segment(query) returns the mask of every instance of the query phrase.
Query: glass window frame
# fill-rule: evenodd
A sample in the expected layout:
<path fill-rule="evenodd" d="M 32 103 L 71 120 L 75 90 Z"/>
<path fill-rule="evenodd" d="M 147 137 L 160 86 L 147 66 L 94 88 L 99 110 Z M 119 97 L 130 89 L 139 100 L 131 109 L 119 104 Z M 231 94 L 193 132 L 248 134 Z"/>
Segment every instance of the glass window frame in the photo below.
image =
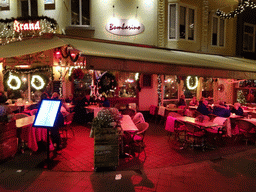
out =
<path fill-rule="evenodd" d="M 195 42 L 196 40 L 196 25 L 197 19 L 196 17 L 197 11 L 196 7 L 193 7 L 193 6 L 181 3 L 169 3 L 168 6 L 168 39 L 169 41 L 174 40 L 180 40 L 191 41 Z M 176 13 L 172 15 L 174 16 L 175 14 L 175 30 L 175 37 L 171 38 L 170 37 L 170 33 L 171 27 L 170 25 L 171 15 L 170 7 L 174 5 L 175 5 L 176 7 Z M 184 7 L 186 11 L 185 14 L 185 38 L 181 38 L 180 35 L 180 25 L 181 21 L 180 19 L 181 13 L 180 15 L 181 7 Z M 192 20 L 194 21 L 193 29 L 194 27 L 193 34 L 193 39 L 190 39 L 189 36 L 190 36 L 189 23 Z M 190 18 L 190 10 L 193 10 L 194 14 L 192 15 L 194 16 L 193 19 Z"/>
<path fill-rule="evenodd" d="M 243 51 L 246 52 L 255 52 L 255 33 L 256 33 L 255 31 L 256 25 L 251 24 L 247 23 L 244 23 L 243 30 Z M 245 35 L 249 35 L 248 36 L 253 38 L 252 45 L 252 50 L 249 50 L 245 49 Z M 245 31 L 245 28 L 246 26 L 253 27 L 253 34 Z M 248 43 L 250 42 L 249 40 Z"/>
<path fill-rule="evenodd" d="M 211 35 L 211 46 L 218 47 L 225 47 L 226 41 L 226 20 L 216 16 L 212 16 L 212 20 Z M 213 40 L 214 32 L 215 27 L 217 27 L 217 31 L 216 40 L 217 40 L 216 44 L 217 45 L 213 44 Z M 221 29 L 221 22 L 219 21 L 223 21 L 224 22 L 224 26 L 222 32 Z M 214 26 L 214 19 L 218 20 L 216 25 L 218 26 Z M 223 41 L 223 45 L 220 44 L 221 40 Z M 223 36 L 221 35 L 222 33 L 223 35 Z"/>
<path fill-rule="evenodd" d="M 89 25 L 83 25 L 82 22 L 83 22 L 82 19 L 82 5 L 81 7 L 82 3 L 82 0 L 78 0 L 79 2 L 79 24 L 72 24 L 72 11 L 71 4 L 72 4 L 71 0 L 70 1 L 70 6 L 71 10 L 70 15 L 70 26 L 82 26 L 89 27 L 91 24 L 90 17 L 89 20 Z M 90 4 L 91 4 L 91 0 L 87 0 L 89 1 L 89 15 L 91 15 Z"/>

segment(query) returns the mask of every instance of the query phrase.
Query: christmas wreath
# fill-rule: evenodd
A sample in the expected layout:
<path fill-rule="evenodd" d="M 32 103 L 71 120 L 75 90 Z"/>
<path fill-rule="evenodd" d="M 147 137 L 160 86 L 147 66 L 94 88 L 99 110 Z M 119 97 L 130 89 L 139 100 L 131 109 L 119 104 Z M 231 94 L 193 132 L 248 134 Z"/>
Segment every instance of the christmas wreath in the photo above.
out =
<path fill-rule="evenodd" d="M 73 70 L 71 75 L 73 79 L 79 80 L 83 79 L 84 75 L 85 75 L 81 68 L 78 68 Z"/>
<path fill-rule="evenodd" d="M 117 85 L 117 83 L 114 75 L 108 72 L 104 74 L 98 81 L 98 83 L 99 93 L 103 93 L 103 92 L 107 93 L 110 89 L 114 89 Z"/>

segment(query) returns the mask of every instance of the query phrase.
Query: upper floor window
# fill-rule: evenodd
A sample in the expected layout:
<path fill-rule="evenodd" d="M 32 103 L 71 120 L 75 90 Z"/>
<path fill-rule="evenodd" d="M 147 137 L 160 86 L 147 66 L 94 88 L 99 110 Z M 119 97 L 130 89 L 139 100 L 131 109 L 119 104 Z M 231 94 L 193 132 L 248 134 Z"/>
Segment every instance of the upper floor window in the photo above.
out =
<path fill-rule="evenodd" d="M 212 40 L 211 44 L 215 46 L 219 46 L 222 47 L 224 46 L 225 36 L 225 20 L 218 17 L 213 17 L 212 24 Z"/>
<path fill-rule="evenodd" d="M 245 22 L 244 26 L 243 43 L 243 51 L 252 52 L 254 52 L 255 48 L 255 25 L 250 24 L 246 24 Z"/>
<path fill-rule="evenodd" d="M 165 77 L 164 84 L 164 99 L 178 99 L 178 88 L 177 77 L 175 76 L 170 75 L 166 75 Z"/>
<path fill-rule="evenodd" d="M 30 16 L 34 17 L 38 16 L 38 7 L 37 0 L 20 0 L 21 6 L 20 4 L 21 10 L 21 16 L 24 17 Z"/>
<path fill-rule="evenodd" d="M 170 4 L 169 5 L 169 39 L 178 39 L 191 40 L 195 40 L 195 9 L 190 7 L 186 5 Z"/>
<path fill-rule="evenodd" d="M 71 0 L 71 25 L 90 25 L 90 4 L 89 0 Z"/>

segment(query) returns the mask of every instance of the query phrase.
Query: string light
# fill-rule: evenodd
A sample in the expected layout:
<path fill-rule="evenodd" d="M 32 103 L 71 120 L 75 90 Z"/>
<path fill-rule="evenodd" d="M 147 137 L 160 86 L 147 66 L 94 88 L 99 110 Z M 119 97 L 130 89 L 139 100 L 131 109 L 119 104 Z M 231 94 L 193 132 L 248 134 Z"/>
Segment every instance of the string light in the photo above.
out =
<path fill-rule="evenodd" d="M 226 13 L 218 9 L 215 14 L 220 17 L 224 19 L 230 19 L 236 17 L 236 16 L 246 10 L 245 9 L 245 8 L 249 8 L 253 9 L 256 8 L 256 4 L 255 3 L 250 1 L 251 0 L 245 0 L 244 3 L 242 3 L 239 5 L 238 6 L 235 10 L 228 13 Z"/>
<path fill-rule="evenodd" d="M 193 77 L 189 76 L 188 76 L 186 80 L 187 87 L 189 90 L 193 90 L 197 88 L 198 84 L 198 77 L 195 77 L 195 82 L 194 86 L 191 86 L 190 83 L 190 79 Z"/>
<path fill-rule="evenodd" d="M 32 87 L 36 89 L 37 90 L 41 90 L 45 85 L 45 83 L 42 77 L 38 75 L 33 75 L 32 78 L 31 83 Z M 35 84 L 36 80 L 37 79 L 40 83 L 40 85 L 38 86 Z"/>
<path fill-rule="evenodd" d="M 18 90 L 21 86 L 21 81 L 18 76 L 15 76 L 10 73 L 9 78 L 8 76 L 7 84 L 10 88 L 14 90 Z M 16 82 L 16 86 L 15 86 L 10 83 L 14 80 Z"/>

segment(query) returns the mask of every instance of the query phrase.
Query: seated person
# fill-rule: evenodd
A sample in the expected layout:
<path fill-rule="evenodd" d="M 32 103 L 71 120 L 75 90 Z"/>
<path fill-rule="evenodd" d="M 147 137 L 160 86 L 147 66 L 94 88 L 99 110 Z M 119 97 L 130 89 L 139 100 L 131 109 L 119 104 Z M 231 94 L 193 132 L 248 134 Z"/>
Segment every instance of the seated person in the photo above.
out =
<path fill-rule="evenodd" d="M 230 115 L 230 111 L 229 106 L 225 106 L 225 104 L 222 100 L 221 102 L 220 100 L 219 105 L 214 106 L 213 113 L 214 114 L 220 117 L 229 117 Z"/>
<path fill-rule="evenodd" d="M 241 107 L 240 103 L 235 103 L 233 109 L 232 108 L 231 113 L 235 113 L 236 115 L 243 116 L 243 109 Z"/>
<path fill-rule="evenodd" d="M 129 115 L 133 120 L 134 115 L 135 117 L 136 112 L 132 109 L 129 108 L 129 104 L 127 104 L 126 107 L 126 109 L 122 110 L 121 114 L 122 112 L 122 115 Z"/>
<path fill-rule="evenodd" d="M 10 106 L 9 108 L 7 104 L 4 103 L 7 101 L 7 97 L 6 99 L 2 98 L 0 100 L 0 122 L 4 122 L 5 123 L 10 122 L 13 117 L 13 114 L 10 108 Z"/>
<path fill-rule="evenodd" d="M 105 107 L 110 107 L 110 103 L 108 99 L 104 96 L 101 97 L 100 106 Z"/>
<path fill-rule="evenodd" d="M 187 105 L 185 101 L 185 95 L 181 95 L 181 96 L 177 104 L 177 107 L 181 106 L 185 106 L 186 108 Z"/>
<path fill-rule="evenodd" d="M 197 110 L 199 112 L 204 115 L 208 115 L 212 113 L 212 111 L 208 108 L 208 104 L 207 100 L 204 100 L 206 99 L 202 97 L 199 102 L 199 104 Z"/>
<path fill-rule="evenodd" d="M 189 105 L 192 106 L 198 106 L 199 104 L 199 103 L 196 97 L 192 97 L 194 98 L 190 101 Z"/>
<path fill-rule="evenodd" d="M 68 98 L 65 99 L 65 102 L 68 103 L 74 104 L 74 99 L 72 94 L 69 94 Z"/>

